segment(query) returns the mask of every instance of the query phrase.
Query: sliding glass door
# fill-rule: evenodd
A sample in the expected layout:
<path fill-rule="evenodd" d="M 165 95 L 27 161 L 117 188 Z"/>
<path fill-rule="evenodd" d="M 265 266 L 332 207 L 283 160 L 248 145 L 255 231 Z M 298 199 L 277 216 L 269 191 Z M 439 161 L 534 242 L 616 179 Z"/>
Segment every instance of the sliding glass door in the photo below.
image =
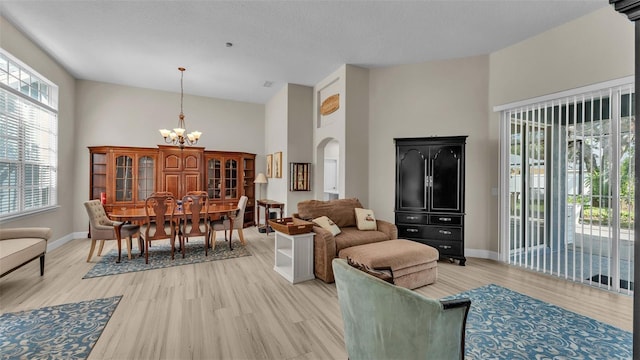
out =
<path fill-rule="evenodd" d="M 501 259 L 506 262 L 580 282 L 628 293 L 633 291 L 633 259 L 634 157 L 635 118 L 632 114 L 634 98 L 632 84 L 621 84 L 564 96 L 503 109 L 501 129 L 501 181 L 503 192 L 501 200 Z"/>

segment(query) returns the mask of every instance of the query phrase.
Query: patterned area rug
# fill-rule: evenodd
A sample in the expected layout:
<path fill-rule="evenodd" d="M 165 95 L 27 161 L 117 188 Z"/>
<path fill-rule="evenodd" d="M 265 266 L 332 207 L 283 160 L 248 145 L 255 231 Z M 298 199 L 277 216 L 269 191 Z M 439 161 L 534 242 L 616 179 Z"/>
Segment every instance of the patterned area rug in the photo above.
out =
<path fill-rule="evenodd" d="M 145 264 L 145 258 L 139 256 L 139 252 L 135 246 L 132 255 L 132 259 L 129 260 L 126 253 L 126 249 L 123 249 L 122 259 L 121 263 L 116 263 L 117 255 L 117 250 L 114 249 L 102 256 L 100 260 L 83 278 L 84 279 L 110 275 L 156 269 L 211 261 L 235 258 L 252 255 L 237 239 L 233 241 L 233 250 L 229 250 L 228 242 L 222 241 L 217 241 L 214 250 L 209 249 L 208 256 L 205 256 L 203 238 L 190 239 L 185 248 L 185 257 L 183 260 L 181 252 L 176 251 L 174 260 L 171 260 L 170 250 L 171 250 L 169 243 L 152 243 L 149 253 L 149 264 Z"/>
<path fill-rule="evenodd" d="M 492 284 L 452 296 L 447 298 L 469 297 L 472 303 L 467 322 L 466 333 L 466 348 L 465 359 L 591 359 L 632 359 L 632 333 L 617 328 L 505 288 Z"/>
<path fill-rule="evenodd" d="M 0 359 L 86 359 L 94 346 L 118 304 L 122 296 L 113 297 L 67 304 L 14 313 L 7 313 L 0 315 Z"/>

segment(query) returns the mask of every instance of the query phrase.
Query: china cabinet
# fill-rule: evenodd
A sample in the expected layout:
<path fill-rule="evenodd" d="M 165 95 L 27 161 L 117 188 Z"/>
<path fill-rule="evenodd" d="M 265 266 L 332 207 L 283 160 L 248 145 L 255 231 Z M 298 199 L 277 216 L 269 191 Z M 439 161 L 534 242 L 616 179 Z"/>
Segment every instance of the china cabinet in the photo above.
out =
<path fill-rule="evenodd" d="M 201 147 L 191 147 L 182 149 L 172 146 L 159 145 L 158 148 L 151 148 L 116 146 L 89 146 L 90 158 L 89 199 L 100 199 L 104 195 L 105 209 L 110 212 L 114 207 L 142 207 L 146 198 L 154 191 L 170 191 L 178 198 L 182 198 L 188 191 L 207 190 L 212 204 L 237 204 L 242 194 L 248 197 L 244 220 L 245 226 L 254 225 L 255 203 L 254 187 L 255 165 L 255 154 L 236 152 L 207 150 Z"/>
<path fill-rule="evenodd" d="M 255 154 L 232 152 L 210 151 L 205 151 L 204 155 L 205 161 L 205 187 L 210 199 L 215 203 L 230 204 L 237 204 L 242 195 L 246 195 L 248 199 L 243 220 L 246 226 L 253 226 L 255 210 L 254 180 L 255 164 Z"/>
<path fill-rule="evenodd" d="M 159 152 L 161 161 L 160 172 L 161 183 L 159 187 L 160 191 L 165 191 L 173 193 L 176 198 L 180 199 L 186 195 L 189 191 L 199 191 L 203 189 L 203 169 L 203 155 L 204 149 L 192 147 L 181 149 L 174 146 L 159 146 Z"/>

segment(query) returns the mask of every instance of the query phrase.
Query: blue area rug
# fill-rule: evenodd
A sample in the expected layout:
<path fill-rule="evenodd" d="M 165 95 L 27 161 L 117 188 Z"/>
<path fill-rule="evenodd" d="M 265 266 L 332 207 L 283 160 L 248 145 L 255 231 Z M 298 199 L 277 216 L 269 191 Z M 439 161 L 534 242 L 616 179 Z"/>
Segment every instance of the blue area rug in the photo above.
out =
<path fill-rule="evenodd" d="M 447 299 L 466 297 L 471 298 L 471 308 L 467 319 L 465 360 L 500 359 L 510 360 L 524 359 L 632 359 L 632 333 L 617 328 L 505 288 L 492 284 L 445 298 Z"/>
<path fill-rule="evenodd" d="M 119 302 L 122 296 L 79 302 L 14 313 L 7 313 L 0 315 L 0 359 L 86 359 L 97 341 Z"/>
<path fill-rule="evenodd" d="M 167 243 L 152 243 L 149 253 L 149 264 L 146 264 L 144 256 L 140 257 L 138 250 L 134 247 L 131 260 L 127 258 L 126 248 L 124 249 L 120 263 L 116 263 L 117 255 L 117 250 L 114 249 L 102 256 L 100 260 L 83 278 L 84 279 L 117 274 L 163 268 L 175 266 L 242 257 L 252 255 L 239 241 L 234 240 L 232 245 L 233 249 L 229 250 L 228 242 L 222 241 L 217 241 L 214 250 L 210 249 L 207 256 L 205 256 L 204 247 L 204 243 L 202 238 L 193 238 L 185 245 L 185 259 L 182 258 L 182 253 L 176 250 L 174 260 L 171 259 L 171 246 Z"/>

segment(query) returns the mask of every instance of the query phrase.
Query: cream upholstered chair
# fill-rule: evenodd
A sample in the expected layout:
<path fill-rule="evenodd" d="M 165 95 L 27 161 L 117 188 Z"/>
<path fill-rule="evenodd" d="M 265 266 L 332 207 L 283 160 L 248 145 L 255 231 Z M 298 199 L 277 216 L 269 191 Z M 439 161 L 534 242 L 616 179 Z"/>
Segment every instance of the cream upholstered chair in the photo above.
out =
<path fill-rule="evenodd" d="M 245 245 L 244 233 L 243 235 L 244 216 L 245 210 L 248 200 L 248 196 L 241 196 L 241 197 L 238 203 L 238 210 L 236 214 L 235 218 L 233 222 L 233 229 L 237 230 L 241 243 Z M 212 221 L 210 226 L 212 231 L 212 247 L 215 243 L 215 237 L 216 231 L 225 231 L 225 240 L 227 240 L 227 231 L 230 230 L 230 223 L 229 219 L 225 219 L 222 221 Z M 230 243 L 232 239 L 229 238 L 228 240 Z"/>
<path fill-rule="evenodd" d="M 352 360 L 365 359 L 463 359 L 465 354 L 465 335 L 466 321 L 471 302 L 468 298 L 449 300 L 440 300 L 428 298 L 417 292 L 388 283 L 350 265 L 343 259 L 333 259 L 332 264 L 335 277 L 336 288 L 344 325 L 344 336 L 348 358 Z"/>
<path fill-rule="evenodd" d="M 0 227 L 0 277 L 4 276 L 34 260 L 40 257 L 40 275 L 44 275 L 45 257 L 47 242 L 52 234 L 52 229 L 42 227 L 24 228 L 4 228 Z"/>
<path fill-rule="evenodd" d="M 115 226 L 121 225 L 121 237 L 127 239 L 127 244 L 128 258 L 131 259 L 132 243 L 132 237 L 139 233 L 140 226 L 131 224 L 124 224 L 109 219 L 100 200 L 91 200 L 84 203 L 85 208 L 89 217 L 90 224 L 91 246 L 89 254 L 86 261 L 90 262 L 94 252 L 96 243 L 98 240 L 102 240 L 98 251 L 98 256 L 101 256 L 105 241 L 108 240 L 116 240 Z"/>

